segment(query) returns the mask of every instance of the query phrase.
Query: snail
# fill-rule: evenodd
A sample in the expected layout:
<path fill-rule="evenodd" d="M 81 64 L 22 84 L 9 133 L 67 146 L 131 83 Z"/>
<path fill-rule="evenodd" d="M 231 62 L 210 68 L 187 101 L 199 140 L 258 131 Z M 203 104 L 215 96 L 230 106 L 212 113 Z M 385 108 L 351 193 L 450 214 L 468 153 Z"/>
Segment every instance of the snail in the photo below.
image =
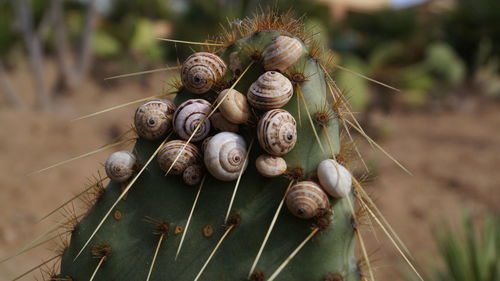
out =
<path fill-rule="evenodd" d="M 302 181 L 293 185 L 288 192 L 286 196 L 286 203 L 289 210 L 295 216 L 304 219 L 308 219 L 325 213 L 330 207 L 330 203 L 327 195 L 317 183 L 310 181 Z"/>
<path fill-rule="evenodd" d="M 252 106 L 258 109 L 267 110 L 279 108 L 285 105 L 292 98 L 293 92 L 293 87 L 290 80 L 277 71 L 267 71 L 258 78 L 250 87 L 247 94 L 248 103 Z"/>
<path fill-rule="evenodd" d="M 136 164 L 136 157 L 131 153 L 127 151 L 118 151 L 111 154 L 107 159 L 104 165 L 107 176 L 112 180 L 118 182 L 124 182 L 128 180 L 132 175 L 134 171 L 134 168 Z"/>
<path fill-rule="evenodd" d="M 211 125 L 217 130 L 219 131 L 238 132 L 239 128 L 240 127 L 236 124 L 230 122 L 220 113 L 222 112 L 215 112 L 210 118 Z"/>
<path fill-rule="evenodd" d="M 255 163 L 257 170 L 262 176 L 270 178 L 280 176 L 286 171 L 287 167 L 286 161 L 283 158 L 266 154 L 258 156 Z"/>
<path fill-rule="evenodd" d="M 219 110 L 226 119 L 230 122 L 236 124 L 240 124 L 244 123 L 249 119 L 250 115 L 250 107 L 247 101 L 246 96 L 236 90 L 232 89 L 225 89 L 219 94 L 217 99 L 217 103 L 220 103 Z"/>
<path fill-rule="evenodd" d="M 188 57 L 182 65 L 181 72 L 181 77 L 182 83 L 186 89 L 195 94 L 203 94 L 210 90 L 215 83 L 222 78 L 226 70 L 226 66 L 224 62 L 221 58 L 214 54 L 206 52 L 197 52 Z"/>
<path fill-rule="evenodd" d="M 210 120 L 206 117 L 209 113 L 211 109 L 211 104 L 203 99 L 189 99 L 178 106 L 173 118 L 174 131 L 184 140 L 188 140 L 202 120 L 203 122 L 191 139 L 192 142 L 196 142 L 205 138 L 208 134 L 211 127 Z"/>
<path fill-rule="evenodd" d="M 325 159 L 318 165 L 317 170 L 317 175 L 319 179 L 321 186 L 327 193 L 336 198 L 341 198 L 347 196 L 351 192 L 352 184 L 352 180 L 351 173 L 342 165 L 332 159 Z"/>
<path fill-rule="evenodd" d="M 286 36 L 278 36 L 273 39 L 271 44 L 265 49 L 264 54 L 263 61 L 263 65 L 266 70 L 278 70 L 284 72 L 291 66 L 301 57 L 303 53 L 303 49 L 302 44 L 298 39 Z"/>
<path fill-rule="evenodd" d="M 172 127 L 172 120 L 176 107 L 171 101 L 163 99 L 157 99 L 146 102 L 137 108 L 134 118 L 135 127 L 138 135 L 143 138 L 150 140 L 153 140 L 161 138 L 167 135 L 170 131 Z"/>
<path fill-rule="evenodd" d="M 205 151 L 208 143 L 212 137 L 213 136 L 208 136 L 210 137 L 205 138 L 202 143 L 201 146 L 201 150 L 204 155 L 204 153 Z"/>
<path fill-rule="evenodd" d="M 191 186 L 195 185 L 201 182 L 201 180 L 203 176 L 203 170 L 202 166 L 195 164 L 188 166 L 184 171 L 182 176 L 183 178 L 184 183 Z"/>
<path fill-rule="evenodd" d="M 169 173 L 174 175 L 178 175 L 182 174 L 187 167 L 192 165 L 201 161 L 201 155 L 198 147 L 191 143 L 188 143 L 182 152 L 181 156 L 177 160 L 170 170 L 170 168 L 172 164 L 175 160 L 182 149 L 185 145 L 187 141 L 179 140 L 172 140 L 163 145 L 158 154 L 157 160 L 161 169 L 166 172 L 170 171 Z"/>
<path fill-rule="evenodd" d="M 247 166 L 247 161 L 245 161 L 247 150 L 245 140 L 240 135 L 230 132 L 222 132 L 213 136 L 207 143 L 204 153 L 204 158 L 205 166 L 212 176 L 222 181 L 231 181 L 237 179 L 242 169 L 245 170 Z"/>
<path fill-rule="evenodd" d="M 257 137 L 261 147 L 268 153 L 275 156 L 282 156 L 292 150 L 295 145 L 297 138 L 296 122 L 293 116 L 285 110 L 279 109 L 275 109 L 267 112 L 262 116 L 258 124 L 257 131 Z"/>

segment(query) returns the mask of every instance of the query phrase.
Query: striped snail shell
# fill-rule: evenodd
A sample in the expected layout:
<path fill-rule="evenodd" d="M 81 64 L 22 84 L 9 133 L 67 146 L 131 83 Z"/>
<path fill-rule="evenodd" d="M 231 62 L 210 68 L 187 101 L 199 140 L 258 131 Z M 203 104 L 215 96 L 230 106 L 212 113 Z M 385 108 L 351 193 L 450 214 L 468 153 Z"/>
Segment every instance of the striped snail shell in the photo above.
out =
<path fill-rule="evenodd" d="M 241 170 L 245 170 L 247 166 L 247 161 L 245 161 L 247 150 L 245 140 L 240 135 L 230 132 L 222 132 L 213 136 L 207 144 L 204 155 L 205 166 L 212 176 L 222 181 L 231 181 L 237 179 Z"/>
<path fill-rule="evenodd" d="M 294 216 L 304 219 L 308 219 L 322 214 L 330 208 L 330 203 L 327 195 L 316 182 L 308 181 L 301 181 L 292 186 L 286 196 L 286 203 L 289 210 Z"/>
<path fill-rule="evenodd" d="M 158 154 L 157 159 L 160 167 L 163 171 L 168 172 L 172 164 L 175 160 L 182 149 L 187 142 L 182 140 L 172 140 L 163 145 Z M 177 160 L 173 166 L 169 173 L 174 175 L 178 175 L 182 174 L 187 167 L 192 165 L 201 161 L 201 154 L 198 147 L 191 143 L 188 143 L 181 155 Z"/>
<path fill-rule="evenodd" d="M 143 138 L 150 140 L 153 140 L 161 138 L 167 135 L 170 131 L 172 127 L 172 120 L 176 107 L 171 101 L 163 99 L 157 99 L 146 102 L 137 108 L 134 118 L 135 127 L 138 135 Z"/>
<path fill-rule="evenodd" d="M 182 176 L 183 178 L 184 183 L 191 186 L 195 185 L 201 182 L 201 180 L 203 176 L 203 170 L 202 166 L 195 164 L 188 166 L 184 171 Z"/>
<path fill-rule="evenodd" d="M 208 143 L 212 137 L 212 136 L 205 138 L 202 143 L 201 146 L 201 150 L 204 155 L 205 150 L 206 152 L 206 148 L 208 144 Z"/>
<path fill-rule="evenodd" d="M 250 87 L 247 94 L 248 103 L 258 109 L 267 110 L 279 108 L 285 105 L 292 98 L 293 92 L 293 86 L 289 79 L 277 71 L 267 71 L 258 78 Z"/>
<path fill-rule="evenodd" d="M 178 106 L 173 118 L 173 122 L 174 130 L 183 140 L 188 140 L 199 124 L 203 121 L 203 122 L 195 134 L 191 139 L 192 142 L 196 142 L 201 140 L 205 138 L 208 134 L 211 127 L 210 121 L 207 117 L 211 109 L 211 104 L 205 100 L 201 99 L 189 99 Z"/>
<path fill-rule="evenodd" d="M 181 76 L 182 84 L 191 92 L 197 94 L 203 94 L 210 90 L 215 83 L 222 78 L 226 70 L 226 65 L 222 59 L 214 54 L 206 52 L 197 52 L 188 57 L 182 65 L 181 72 Z"/>
<path fill-rule="evenodd" d="M 286 161 L 281 157 L 269 155 L 268 154 L 264 154 L 257 157 L 256 162 L 255 162 L 257 170 L 262 176 L 270 178 L 276 177 L 282 175 L 286 171 L 287 167 Z"/>
<path fill-rule="evenodd" d="M 321 186 L 327 193 L 336 198 L 341 198 L 347 196 L 351 192 L 352 184 L 352 180 L 351 173 L 342 165 L 332 159 L 324 159 L 318 166 L 317 171 L 317 175 L 319 179 Z"/>
<path fill-rule="evenodd" d="M 303 53 L 303 49 L 302 44 L 298 39 L 286 36 L 278 36 L 273 39 L 271 44 L 265 49 L 264 54 L 263 61 L 263 65 L 266 70 L 278 70 L 284 72 L 291 66 L 301 57 Z"/>
<path fill-rule="evenodd" d="M 132 175 L 134 171 L 134 167 L 136 164 L 136 157 L 131 153 L 127 151 L 118 151 L 111 154 L 107 159 L 105 163 L 105 170 L 108 177 L 112 180 L 118 182 L 124 182 L 128 180 Z"/>
<path fill-rule="evenodd" d="M 240 124 L 244 123 L 249 119 L 250 115 L 250 107 L 247 101 L 246 96 L 236 90 L 232 89 L 225 89 L 219 94 L 217 99 L 217 103 L 220 103 L 219 110 L 226 119 L 231 122 L 235 124 Z"/>
<path fill-rule="evenodd" d="M 292 150 L 295 145 L 297 138 L 296 122 L 293 116 L 288 111 L 280 109 L 275 109 L 267 112 L 263 115 L 258 124 L 257 131 L 257 137 L 261 147 L 268 153 L 275 156 L 282 156 Z"/>
<path fill-rule="evenodd" d="M 240 127 L 236 124 L 232 123 L 225 118 L 221 113 L 222 112 L 215 112 L 210 118 L 211 125 L 217 130 L 219 131 L 238 132 L 239 128 Z"/>

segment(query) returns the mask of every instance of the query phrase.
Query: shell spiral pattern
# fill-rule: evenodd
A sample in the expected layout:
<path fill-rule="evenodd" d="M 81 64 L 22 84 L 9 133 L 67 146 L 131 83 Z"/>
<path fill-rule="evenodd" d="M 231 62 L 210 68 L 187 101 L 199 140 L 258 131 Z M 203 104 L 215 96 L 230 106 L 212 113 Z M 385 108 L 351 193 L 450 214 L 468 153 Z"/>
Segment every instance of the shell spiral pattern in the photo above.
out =
<path fill-rule="evenodd" d="M 293 116 L 285 110 L 279 109 L 275 109 L 267 112 L 263 115 L 258 124 L 257 131 L 257 137 L 261 147 L 268 153 L 275 156 L 281 156 L 292 150 L 297 140 L 296 122 Z"/>
<path fill-rule="evenodd" d="M 191 92 L 197 94 L 203 94 L 210 90 L 215 83 L 222 78 L 226 70 L 226 66 L 223 60 L 214 54 L 206 52 L 197 52 L 188 57 L 181 67 L 181 76 L 182 84 Z"/>
<path fill-rule="evenodd" d="M 293 215 L 299 218 L 305 219 L 309 219 L 316 216 L 320 215 L 330 208 L 330 203 L 327 195 L 321 188 L 317 183 L 310 181 L 303 181 L 299 182 L 292 186 L 287 195 L 286 199 L 286 203 L 289 210 Z"/>
<path fill-rule="evenodd" d="M 232 89 L 225 89 L 218 95 L 217 102 L 221 102 L 219 110 L 226 119 L 231 122 L 235 124 L 240 124 L 244 123 L 249 119 L 250 115 L 250 107 L 247 101 L 246 96 L 236 90 Z"/>
<path fill-rule="evenodd" d="M 247 94 L 248 103 L 258 109 L 267 110 L 279 108 L 287 104 L 292 97 L 293 93 L 293 86 L 289 79 L 277 71 L 267 71 L 258 78 L 250 87 Z"/>
<path fill-rule="evenodd" d="M 198 125 L 203 121 L 200 127 L 190 141 L 196 142 L 201 140 L 205 138 L 208 134 L 210 130 L 211 126 L 210 119 L 205 117 L 209 114 L 211 108 L 211 104 L 203 99 L 191 99 L 180 104 L 175 112 L 173 119 L 174 130 L 182 139 L 187 140 L 191 137 L 191 135 L 195 130 Z"/>
<path fill-rule="evenodd" d="M 222 181 L 231 181 L 237 179 L 241 170 L 245 170 L 247 166 L 247 162 L 245 160 L 247 149 L 245 140 L 240 135 L 229 132 L 221 132 L 212 137 L 207 144 L 204 153 L 204 159 L 207 170 L 216 178 Z"/>
<path fill-rule="evenodd" d="M 162 99 L 148 101 L 137 108 L 134 118 L 134 122 L 137 133 L 140 137 L 150 140 L 153 140 L 161 138 L 167 135 L 170 131 L 172 127 L 172 120 L 176 107 L 171 101 Z"/>
<path fill-rule="evenodd" d="M 124 182 L 130 178 L 133 173 L 133 170 L 136 163 L 136 157 L 131 153 L 127 151 L 118 151 L 111 154 L 108 158 L 105 163 L 105 170 L 108 177 L 112 180 L 118 182 Z"/>
<path fill-rule="evenodd" d="M 186 143 L 186 141 L 180 140 L 173 140 L 166 143 L 160 150 L 157 157 L 157 160 L 161 169 L 167 173 L 172 164 Z M 201 155 L 198 147 L 193 144 L 188 143 L 181 155 L 178 159 L 175 164 L 170 171 L 170 174 L 177 175 L 182 174 L 187 167 L 192 165 L 201 161 Z"/>
<path fill-rule="evenodd" d="M 286 36 L 278 36 L 273 39 L 272 43 L 266 48 L 265 53 L 263 60 L 263 65 L 266 70 L 278 70 L 284 72 L 291 66 L 300 58 L 303 53 L 303 50 L 301 42 L 298 39 Z"/>

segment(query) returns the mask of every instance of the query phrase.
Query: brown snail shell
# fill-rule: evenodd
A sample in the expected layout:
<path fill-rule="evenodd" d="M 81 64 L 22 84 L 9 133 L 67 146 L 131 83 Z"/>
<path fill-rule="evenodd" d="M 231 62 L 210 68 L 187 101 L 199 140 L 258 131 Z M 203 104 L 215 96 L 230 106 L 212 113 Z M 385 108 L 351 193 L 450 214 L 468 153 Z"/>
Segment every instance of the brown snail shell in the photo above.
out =
<path fill-rule="evenodd" d="M 308 219 L 325 213 L 330 207 L 330 203 L 327 195 L 317 183 L 310 181 L 303 181 L 297 183 L 291 187 L 286 196 L 286 203 L 289 210 L 294 216 L 304 219 Z"/>
<path fill-rule="evenodd" d="M 195 94 L 203 94 L 210 90 L 215 83 L 222 78 L 226 70 L 226 66 L 224 62 L 221 58 L 214 54 L 206 52 L 197 52 L 188 57 L 182 65 L 181 72 L 181 77 L 182 83 L 186 89 Z"/>
<path fill-rule="evenodd" d="M 172 164 L 175 160 L 177 156 L 181 151 L 184 146 L 187 142 L 182 140 L 172 140 L 163 145 L 158 154 L 157 159 L 160 167 L 163 171 L 168 172 Z M 174 175 L 178 175 L 182 174 L 187 167 L 192 165 L 201 161 L 201 155 L 198 147 L 191 143 L 188 143 L 181 155 L 173 166 L 169 173 Z"/>
<path fill-rule="evenodd" d="M 200 183 L 203 176 L 203 170 L 202 166 L 195 164 L 190 166 L 189 166 L 184 170 L 183 175 L 183 180 L 186 184 L 191 186 L 196 185 Z"/>
<path fill-rule="evenodd" d="M 219 110 L 226 119 L 230 122 L 236 124 L 240 124 L 244 123 L 249 119 L 250 115 L 250 107 L 247 101 L 246 96 L 236 90 L 232 89 L 225 89 L 218 95 L 217 102 L 218 103 L 220 102 Z"/>
<path fill-rule="evenodd" d="M 127 151 L 118 151 L 111 154 L 107 159 L 104 165 L 107 176 L 112 180 L 118 182 L 125 182 L 131 177 L 134 172 L 134 168 L 136 164 L 136 157 L 131 153 Z"/>
<path fill-rule="evenodd" d="M 205 151 L 208 144 L 208 143 L 212 137 L 213 136 L 208 136 L 210 137 L 205 138 L 202 143 L 201 146 L 201 150 L 204 155 L 204 153 Z"/>
<path fill-rule="evenodd" d="M 192 142 L 196 142 L 205 138 L 209 133 L 211 126 L 210 120 L 207 117 L 211 109 L 211 104 L 205 100 L 201 99 L 189 99 L 178 106 L 173 117 L 173 122 L 174 130 L 182 139 L 187 140 L 191 137 L 191 135 L 199 124 L 203 121 L 202 124 L 191 139 Z"/>
<path fill-rule="evenodd" d="M 258 156 L 255 163 L 257 170 L 262 176 L 270 178 L 280 176 L 286 171 L 287 167 L 286 161 L 281 157 L 265 154 Z"/>
<path fill-rule="evenodd" d="M 172 130 L 172 120 L 176 107 L 171 101 L 163 99 L 157 99 L 146 102 L 137 108 L 134 118 L 134 122 L 137 133 L 140 137 L 150 140 L 153 140 L 161 138 L 167 135 Z"/>
<path fill-rule="evenodd" d="M 231 181 L 237 179 L 242 169 L 245 170 L 248 163 L 245 159 L 247 151 L 245 140 L 240 135 L 230 132 L 222 132 L 213 136 L 207 144 L 204 154 L 204 158 L 205 166 L 212 176 L 222 181 Z"/>
<path fill-rule="evenodd" d="M 257 137 L 261 147 L 268 153 L 275 156 L 281 156 L 292 150 L 295 145 L 297 138 L 296 122 L 293 116 L 288 111 L 280 109 L 276 109 L 266 112 L 259 121 L 257 129 Z"/>
<path fill-rule="evenodd" d="M 303 50 L 302 44 L 299 39 L 286 36 L 281 36 L 275 37 L 270 45 L 265 49 L 264 54 L 263 61 L 263 65 L 266 70 L 278 70 L 284 72 L 298 60 L 302 55 L 304 51 Z"/>
<path fill-rule="evenodd" d="M 239 128 L 240 127 L 236 124 L 232 123 L 225 118 L 221 113 L 222 112 L 215 112 L 210 118 L 211 124 L 215 129 L 219 131 L 238 132 Z"/>
<path fill-rule="evenodd" d="M 347 196 L 351 192 L 352 186 L 352 177 L 350 172 L 342 165 L 332 159 L 324 159 L 318 166 L 317 171 L 317 175 L 320 182 L 322 188 L 330 195 L 336 198 L 341 198 Z"/>
<path fill-rule="evenodd" d="M 293 92 L 293 86 L 289 79 L 277 71 L 267 71 L 258 78 L 250 87 L 247 94 L 248 103 L 255 108 L 265 110 L 275 109 L 284 106 L 292 98 Z"/>

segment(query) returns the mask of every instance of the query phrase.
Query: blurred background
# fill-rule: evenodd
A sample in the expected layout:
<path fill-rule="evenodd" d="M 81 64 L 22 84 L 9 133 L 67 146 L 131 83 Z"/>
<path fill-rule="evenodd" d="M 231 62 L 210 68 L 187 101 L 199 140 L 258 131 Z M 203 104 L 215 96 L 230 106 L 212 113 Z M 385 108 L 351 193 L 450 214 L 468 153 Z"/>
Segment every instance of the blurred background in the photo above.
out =
<path fill-rule="evenodd" d="M 25 176 L 30 172 L 94 149 L 112 140 L 130 128 L 134 105 L 86 120 L 71 122 L 73 118 L 112 106 L 167 91 L 175 73 L 160 73 L 106 81 L 105 77 L 174 65 L 199 48 L 158 41 L 157 37 L 201 41 L 217 35 L 223 25 L 238 24 L 240 20 L 269 5 L 284 12 L 291 7 L 297 16 L 304 16 L 305 25 L 316 33 L 320 43 L 334 50 L 338 64 L 398 88 L 400 92 L 390 90 L 345 71 L 336 71 L 333 76 L 348 96 L 359 121 L 373 138 L 413 173 L 411 177 L 358 136 L 364 158 L 371 170 L 367 189 L 414 255 L 419 268 L 429 280 L 482 280 L 497 281 L 500 275 L 500 190 L 500 9 L 500 0 L 281 0 L 273 3 L 251 0 L 11 0 L 0 1 L 0 259 L 13 253 L 53 225 L 54 218 L 37 224 L 38 219 L 81 190 L 102 165 L 109 150 L 37 175 Z M 366 227 L 364 233 L 370 243 L 369 252 L 378 280 L 412 280 L 402 259 L 382 232 Z M 0 265 L 0 281 L 10 280 L 49 256 L 54 244 L 49 243 Z"/>

